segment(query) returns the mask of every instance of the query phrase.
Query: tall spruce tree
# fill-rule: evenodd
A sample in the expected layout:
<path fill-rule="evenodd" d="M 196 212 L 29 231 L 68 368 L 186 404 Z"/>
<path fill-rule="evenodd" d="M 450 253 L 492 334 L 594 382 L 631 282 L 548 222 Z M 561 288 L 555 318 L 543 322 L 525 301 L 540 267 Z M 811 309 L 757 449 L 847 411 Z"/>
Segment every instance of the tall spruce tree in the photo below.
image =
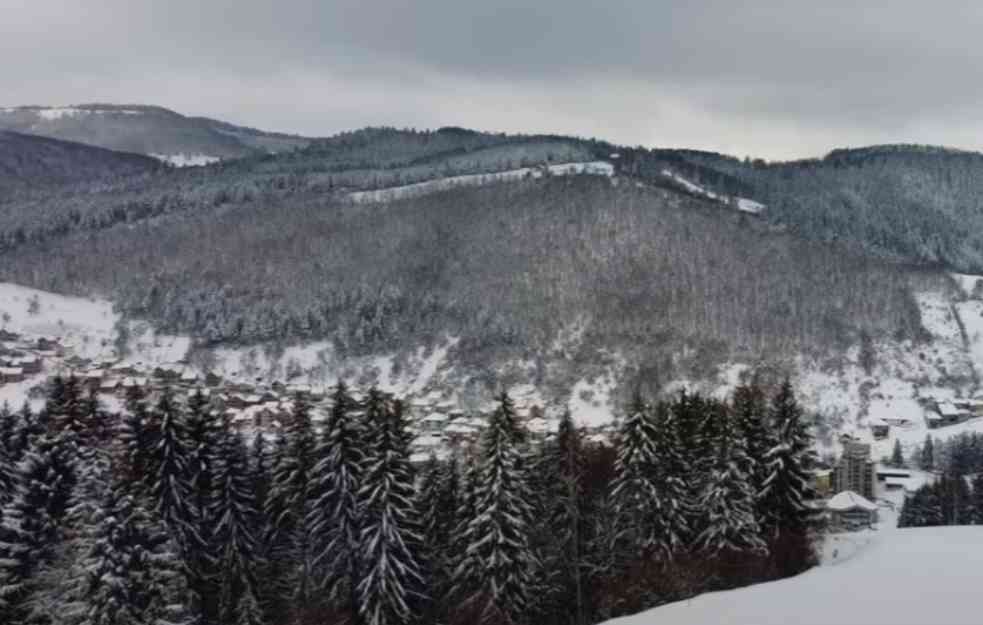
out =
<path fill-rule="evenodd" d="M 458 583 L 456 590 L 461 598 L 461 609 L 485 621 L 519 623 L 528 619 L 531 606 L 530 589 L 534 586 L 539 560 L 529 544 L 533 503 L 524 469 L 522 443 L 525 437 L 516 420 L 511 399 L 503 393 L 483 435 L 479 474 L 475 489 L 474 516 L 468 519 L 463 537 L 466 547 L 462 560 L 455 573 Z"/>
<path fill-rule="evenodd" d="M 357 586 L 361 578 L 360 563 L 361 504 L 359 496 L 363 471 L 364 447 L 363 433 L 353 410 L 353 401 L 345 384 L 339 381 L 332 393 L 332 406 L 321 443 L 316 455 L 320 459 L 314 469 L 311 488 L 314 498 L 307 520 L 313 552 L 313 564 L 321 586 L 326 588 L 329 600 L 336 608 L 349 612 L 354 618 L 358 610 Z"/>
<path fill-rule="evenodd" d="M 921 454 L 919 460 L 919 468 L 925 471 L 933 471 L 935 468 L 935 452 L 933 439 L 932 439 L 930 434 L 926 434 L 926 437 L 921 449 Z"/>
<path fill-rule="evenodd" d="M 164 390 L 151 414 L 152 425 L 152 452 L 149 460 L 148 475 L 148 489 L 153 510 L 173 537 L 182 563 L 186 589 L 190 593 L 187 602 L 191 606 L 197 620 L 204 617 L 204 597 L 200 593 L 206 589 L 203 582 L 206 572 L 199 567 L 201 554 L 207 552 L 207 538 L 200 533 L 201 523 L 194 497 L 194 473 L 191 467 L 191 457 L 187 426 L 184 413 L 169 390 Z"/>
<path fill-rule="evenodd" d="M 400 402 L 396 401 L 387 409 L 382 421 L 373 430 L 360 487 L 360 498 L 364 503 L 362 516 L 360 541 L 362 578 L 358 585 L 359 609 L 366 625 L 395 625 L 412 621 L 413 603 L 417 603 L 423 586 L 419 556 L 421 539 L 414 498 L 414 472 L 409 460 L 406 431 Z"/>
<path fill-rule="evenodd" d="M 810 566 L 814 557 L 808 537 L 809 528 L 814 514 L 805 502 L 812 497 L 808 468 L 813 459 L 812 441 L 790 382 L 787 378 L 771 401 L 770 418 L 776 429 L 776 445 L 764 455 L 769 472 L 759 496 L 766 514 L 764 521 L 767 536 L 771 542 L 770 550 L 777 566 L 782 574 L 796 573 Z"/>
<path fill-rule="evenodd" d="M 91 546 L 80 567 L 85 574 L 80 602 L 83 608 L 82 622 L 103 625 L 152 625 L 185 621 L 189 615 L 181 600 L 188 594 L 182 587 L 179 558 L 160 525 L 153 521 L 137 500 L 127 493 L 125 486 L 117 485 L 109 490 L 103 505 L 97 512 L 93 522 Z"/>
<path fill-rule="evenodd" d="M 23 458 L 17 467 L 16 488 L 13 496 L 0 514 L 0 622 L 4 625 L 20 625 L 27 622 L 30 600 L 36 591 L 35 574 L 53 562 L 62 541 L 62 527 L 70 505 L 71 495 L 77 481 L 73 452 L 68 449 L 69 444 L 60 434 L 44 433 L 32 438 Z"/>
<path fill-rule="evenodd" d="M 309 497 L 316 443 L 311 417 L 311 405 L 305 396 L 298 395 L 293 398 L 293 408 L 277 444 L 270 485 L 266 503 L 267 531 L 266 543 L 271 575 L 270 595 L 279 598 L 279 605 L 270 606 L 277 612 L 293 605 L 294 610 L 309 607 L 308 602 L 311 598 L 311 551 L 308 546 L 309 535 L 304 520 L 310 506 Z"/>
<path fill-rule="evenodd" d="M 668 562 L 684 543 L 690 530 L 687 515 L 690 493 L 683 471 L 686 465 L 680 453 L 672 425 L 674 416 L 664 404 L 655 411 L 639 397 L 635 397 L 618 438 L 618 455 L 615 465 L 615 476 L 611 486 L 611 494 L 616 532 L 616 552 L 630 554 L 644 553 Z"/>
<path fill-rule="evenodd" d="M 236 623 L 237 615 L 242 609 L 259 619 L 250 604 L 256 602 L 257 573 L 260 568 L 260 548 L 257 536 L 260 526 L 246 448 L 240 437 L 227 422 L 220 435 L 216 460 L 212 467 L 216 497 L 212 500 L 208 518 L 214 519 L 214 528 L 211 538 L 216 547 L 218 580 L 218 613 L 222 623 Z"/>
<path fill-rule="evenodd" d="M 753 466 L 745 450 L 745 441 L 735 418 L 725 414 L 718 425 L 719 431 L 716 453 L 708 482 L 699 504 L 704 513 L 706 521 L 696 539 L 699 550 L 714 556 L 722 555 L 731 556 L 747 552 L 763 553 L 767 549 L 755 512 L 756 494 L 752 486 L 749 471 Z"/>
<path fill-rule="evenodd" d="M 902 448 L 899 439 L 896 439 L 894 444 L 890 461 L 891 466 L 899 468 L 902 468 L 906 465 Z"/>

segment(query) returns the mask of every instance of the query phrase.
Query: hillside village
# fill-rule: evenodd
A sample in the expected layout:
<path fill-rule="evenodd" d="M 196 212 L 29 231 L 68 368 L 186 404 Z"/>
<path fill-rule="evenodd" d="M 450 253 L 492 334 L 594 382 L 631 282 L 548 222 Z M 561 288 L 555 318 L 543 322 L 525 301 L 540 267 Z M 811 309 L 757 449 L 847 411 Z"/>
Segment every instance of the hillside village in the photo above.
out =
<path fill-rule="evenodd" d="M 235 375 L 225 378 L 213 372 L 202 374 L 186 362 L 156 364 L 84 357 L 56 336 L 44 336 L 0 330 L 0 403 L 14 404 L 17 398 L 29 399 L 41 395 L 51 375 L 74 376 L 111 412 L 120 411 L 128 394 L 135 390 L 152 399 L 169 389 L 180 401 L 199 391 L 209 399 L 211 406 L 243 433 L 276 432 L 290 417 L 295 399 L 301 396 L 313 406 L 312 416 L 316 422 L 325 418 L 332 405 L 329 386 L 303 383 L 289 383 L 261 377 L 246 378 Z M 467 412 L 454 401 L 445 399 L 439 391 L 406 398 L 410 426 L 416 437 L 412 445 L 414 462 L 425 462 L 432 454 L 443 457 L 455 449 L 473 444 L 480 434 L 494 405 L 490 403 L 477 412 Z M 525 426 L 532 435 L 544 437 L 555 430 L 556 420 L 545 416 L 544 410 L 527 396 L 519 395 L 515 399 L 518 414 L 525 419 Z M 354 389 L 352 398 L 361 402 L 367 389 Z M 591 435 L 604 437 L 608 427 L 596 427 Z"/>

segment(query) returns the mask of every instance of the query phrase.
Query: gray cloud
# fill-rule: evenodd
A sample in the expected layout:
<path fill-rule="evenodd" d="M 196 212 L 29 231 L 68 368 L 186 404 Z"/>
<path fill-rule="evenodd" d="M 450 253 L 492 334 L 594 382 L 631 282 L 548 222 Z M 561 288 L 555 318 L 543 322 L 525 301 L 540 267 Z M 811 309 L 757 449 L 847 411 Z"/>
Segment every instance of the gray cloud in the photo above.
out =
<path fill-rule="evenodd" d="M 186 113 L 210 115 L 265 128 L 321 135 L 373 123 L 428 127 L 451 124 L 510 131 L 545 131 L 597 136 L 628 144 L 693 147 L 778 158 L 819 154 L 835 146 L 900 141 L 939 143 L 983 149 L 983 123 L 975 105 L 983 99 L 980 59 L 983 54 L 983 7 L 977 3 L 896 1 L 838 2 L 684 0 L 601 1 L 341 0 L 0 0 L 0 81 L 3 104 L 104 101 L 157 103 Z"/>

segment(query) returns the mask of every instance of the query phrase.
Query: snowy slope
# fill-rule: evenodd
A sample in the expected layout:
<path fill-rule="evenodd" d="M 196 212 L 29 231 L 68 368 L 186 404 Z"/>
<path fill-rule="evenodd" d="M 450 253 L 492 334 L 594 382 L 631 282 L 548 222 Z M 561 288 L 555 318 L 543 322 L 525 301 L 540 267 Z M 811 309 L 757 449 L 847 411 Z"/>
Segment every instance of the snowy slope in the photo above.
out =
<path fill-rule="evenodd" d="M 936 527 L 883 531 L 851 557 L 829 566 L 822 566 L 793 578 L 725 592 L 711 593 L 624 618 L 608 621 L 608 625 L 967 625 L 981 623 L 978 604 L 979 572 L 983 567 L 983 527 Z"/>
<path fill-rule="evenodd" d="M 154 153 L 149 155 L 163 162 L 179 167 L 188 167 L 205 166 L 220 161 L 220 157 L 201 154 L 160 154 Z"/>
<path fill-rule="evenodd" d="M 582 174 L 613 176 L 614 168 L 612 164 L 602 161 L 554 165 L 543 168 L 530 167 L 494 173 L 452 176 L 413 184 L 368 191 L 354 192 L 349 194 L 349 199 L 356 203 L 378 203 L 419 196 L 462 186 L 478 186 L 496 183 L 540 178 L 545 175 L 560 176 Z"/>
<path fill-rule="evenodd" d="M 761 213 L 767 207 L 759 202 L 747 198 L 733 197 L 718 194 L 699 185 L 668 169 L 663 169 L 662 174 L 673 180 L 687 190 L 692 193 L 706 197 L 709 199 L 733 205 L 740 211 L 755 214 Z"/>

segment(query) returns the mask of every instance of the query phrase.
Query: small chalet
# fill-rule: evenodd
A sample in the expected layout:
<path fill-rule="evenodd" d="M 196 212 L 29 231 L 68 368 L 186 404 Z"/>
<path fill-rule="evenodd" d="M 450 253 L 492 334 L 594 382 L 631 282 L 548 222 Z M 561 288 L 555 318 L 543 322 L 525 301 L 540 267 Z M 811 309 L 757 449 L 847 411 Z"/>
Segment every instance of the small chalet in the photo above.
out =
<path fill-rule="evenodd" d="M 880 440 L 888 437 L 890 427 L 888 423 L 883 419 L 875 417 L 868 420 L 868 424 L 871 430 L 872 435 L 875 440 Z"/>
<path fill-rule="evenodd" d="M 877 515 L 878 509 L 877 505 L 855 492 L 847 490 L 839 493 L 830 499 L 826 504 L 826 508 L 830 516 L 830 525 L 835 528 L 851 531 L 872 527 L 877 521 Z"/>
<path fill-rule="evenodd" d="M 26 377 L 22 369 L 18 367 L 0 367 L 0 383 L 15 383 L 24 381 Z"/>
<path fill-rule="evenodd" d="M 14 332 L 1 328 L 0 329 L 0 342 L 7 341 L 17 341 L 20 337 L 20 335 Z"/>

